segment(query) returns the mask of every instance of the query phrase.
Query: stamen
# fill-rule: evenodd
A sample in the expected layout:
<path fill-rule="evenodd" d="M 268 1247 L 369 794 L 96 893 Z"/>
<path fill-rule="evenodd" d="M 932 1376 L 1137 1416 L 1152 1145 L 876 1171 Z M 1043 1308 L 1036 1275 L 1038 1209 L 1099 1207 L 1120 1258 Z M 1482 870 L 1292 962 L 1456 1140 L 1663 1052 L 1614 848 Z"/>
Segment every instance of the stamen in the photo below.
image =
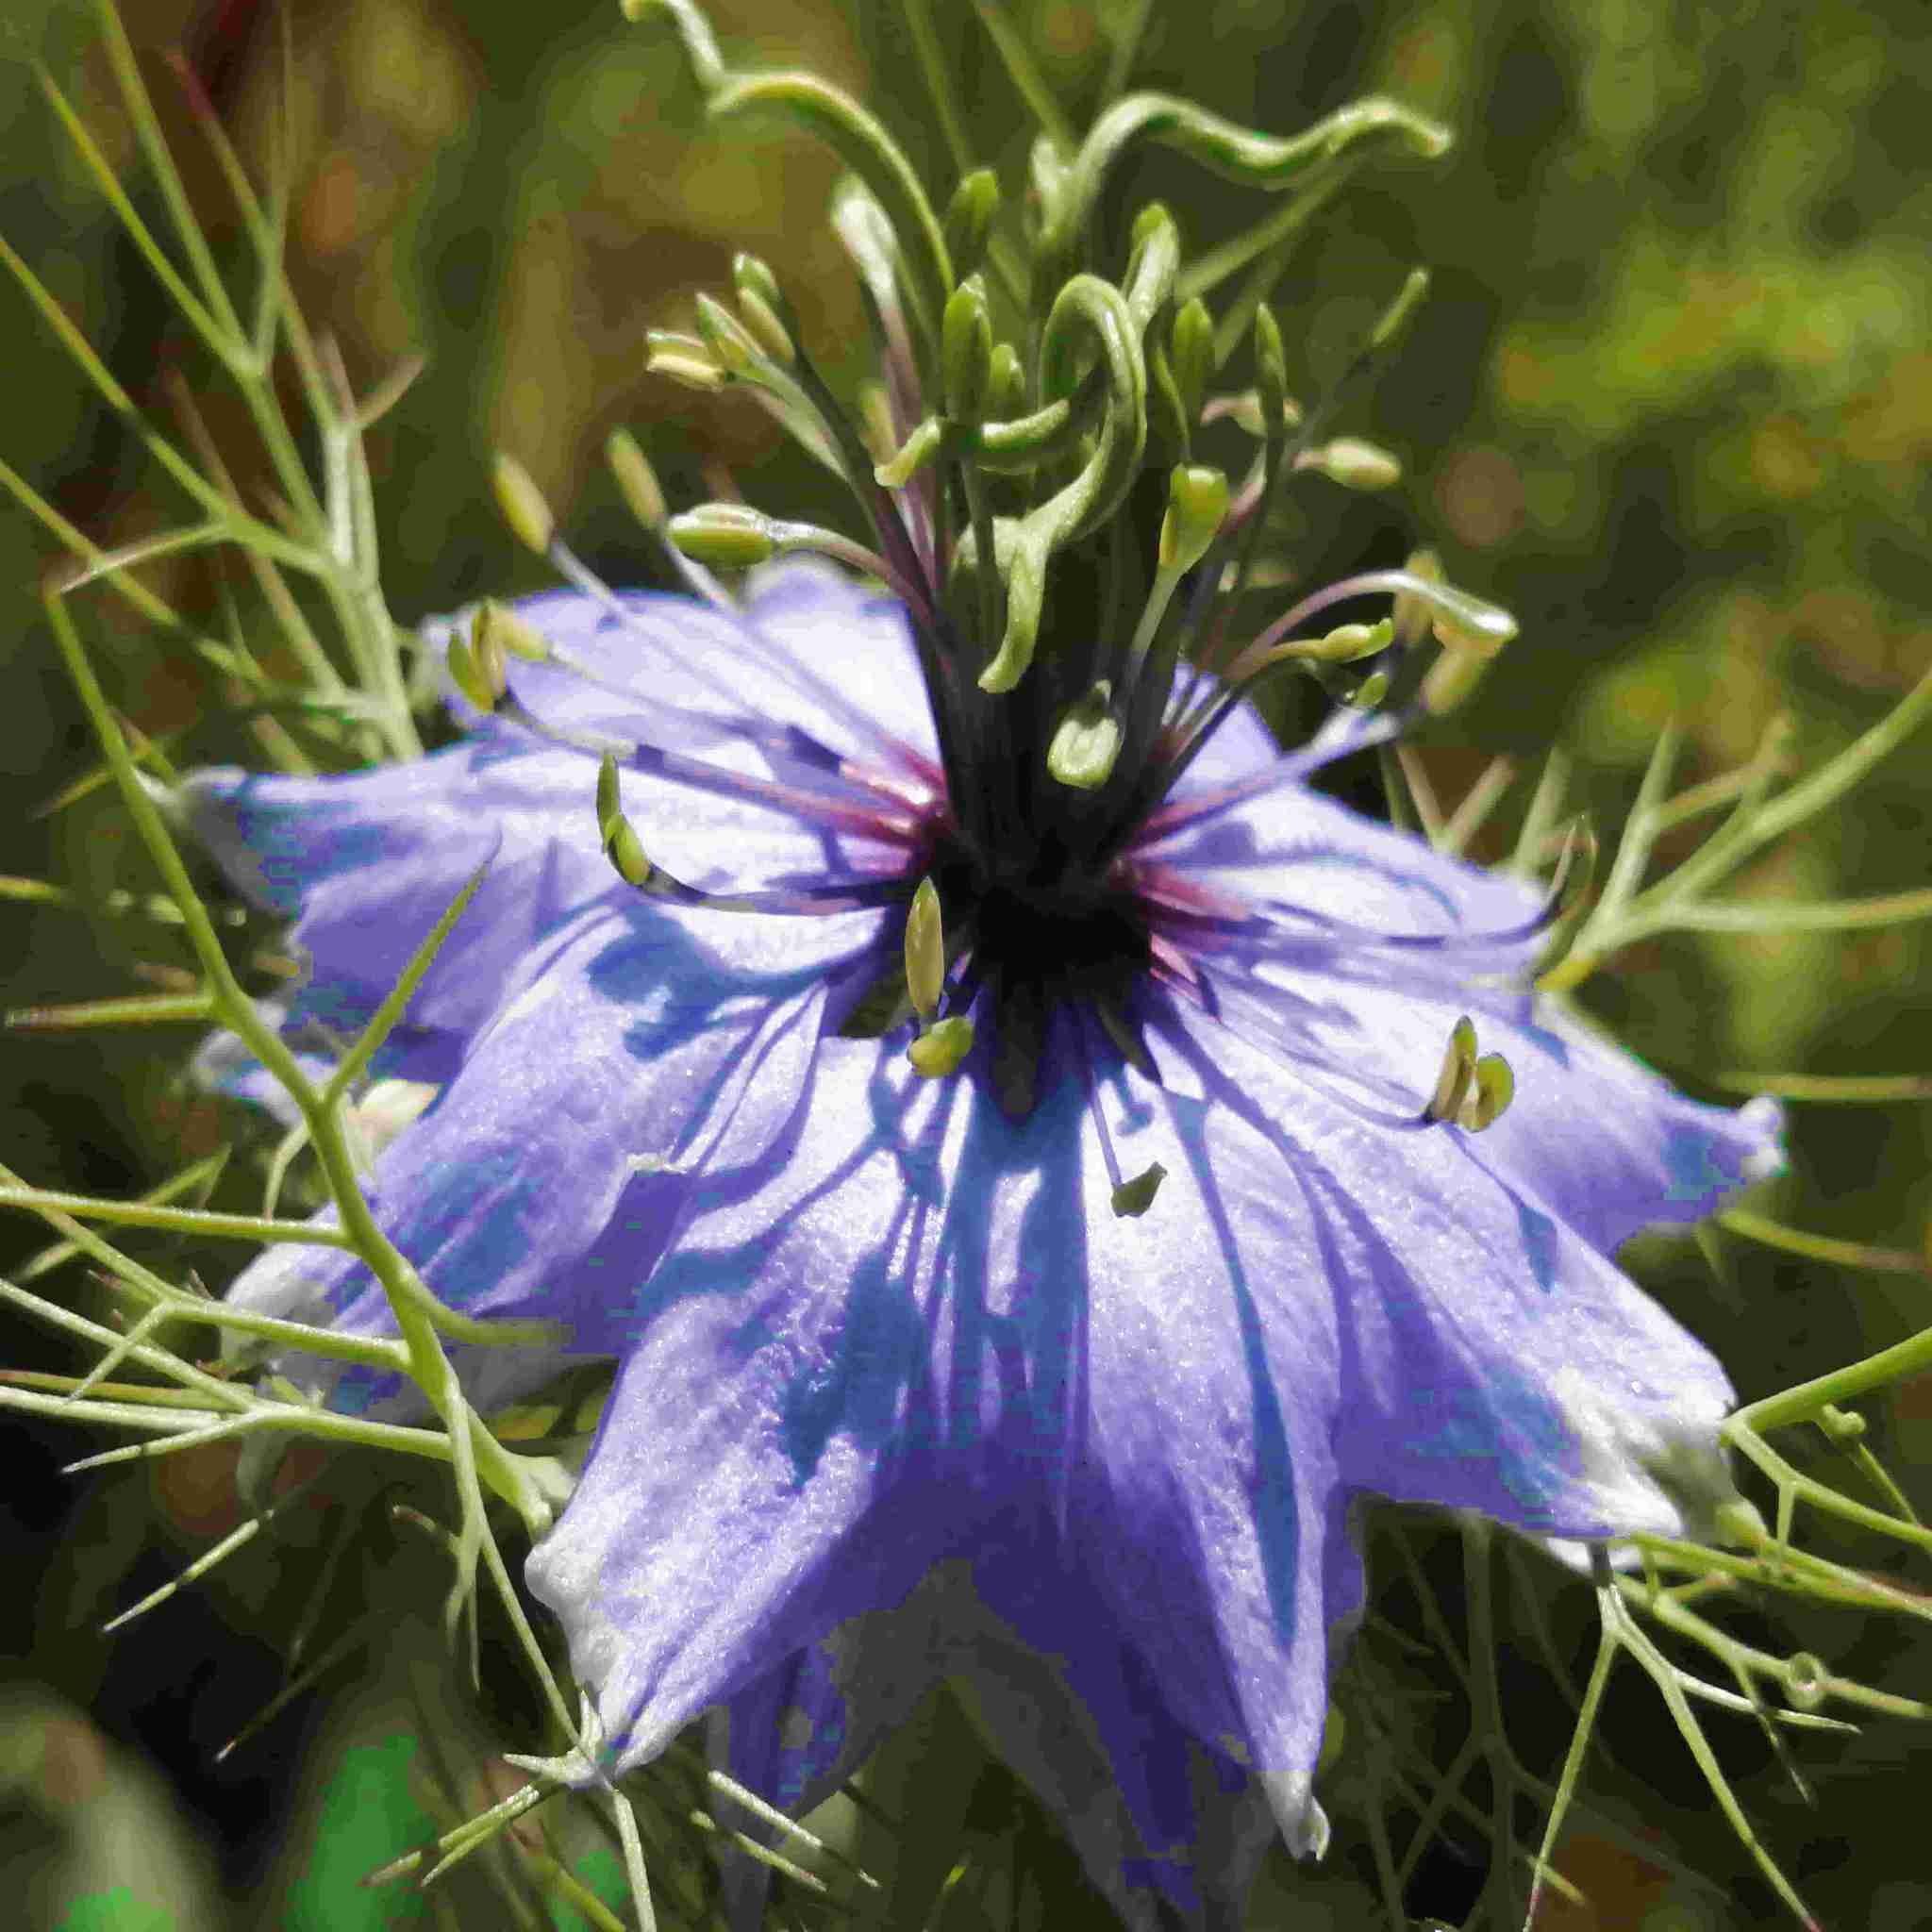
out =
<path fill-rule="evenodd" d="M 1124 1177 L 1101 1099 L 1087 1031 L 1088 1016 L 1084 1008 L 1074 1008 L 1073 1030 L 1078 1043 L 1085 1093 L 1109 1180 L 1112 1210 L 1117 1218 L 1138 1218 L 1149 1209 L 1166 1172 L 1163 1166 L 1156 1161 L 1132 1178 Z"/>
<path fill-rule="evenodd" d="M 791 658 L 771 651 L 754 630 L 736 639 L 738 649 L 754 648 L 766 665 L 913 773 L 930 789 L 936 778 L 929 761 L 909 750 L 829 683 Z M 639 618 L 615 591 L 571 552 L 560 538 L 553 538 L 546 556 L 556 569 L 642 645 L 707 685 L 728 704 L 737 701 L 729 687 L 699 658 L 675 659 L 660 635 Z M 798 726 L 760 727 L 756 722 L 708 718 L 687 710 L 677 714 L 686 724 L 731 732 L 770 749 L 786 749 L 811 763 L 836 768 L 846 780 L 909 805 L 922 806 L 929 802 L 924 792 L 915 798 L 885 774 L 874 774 L 841 758 Z M 647 702 L 643 694 L 609 681 L 578 660 L 569 659 L 553 643 L 550 657 L 575 675 L 636 704 Z M 735 629 L 741 629 L 741 619 L 735 607 L 706 572 L 667 542 L 666 552 L 704 576 L 716 591 L 711 601 L 730 614 Z M 675 708 L 656 704 L 660 715 Z"/>
<path fill-rule="evenodd" d="M 725 769 L 661 747 L 597 733 L 574 731 L 542 720 L 512 696 L 506 696 L 497 708 L 501 714 L 544 739 L 601 757 L 608 755 L 625 760 L 631 768 L 700 789 L 749 799 L 786 815 L 890 843 L 909 843 L 922 834 L 921 820 L 840 801 L 826 795 Z"/>
<path fill-rule="evenodd" d="M 825 882 L 803 887 L 766 888 L 733 893 L 715 893 L 689 886 L 652 862 L 621 808 L 617 761 L 607 753 L 600 766 L 597 791 L 597 813 L 603 847 L 621 879 L 652 898 L 708 910 L 793 915 L 827 915 L 879 907 L 905 900 L 909 891 L 904 874 Z"/>
<path fill-rule="evenodd" d="M 1502 1055 L 1478 1056 L 1475 1027 L 1466 1014 L 1456 1022 L 1434 1091 L 1422 1115 L 1429 1123 L 1453 1122 L 1469 1132 L 1480 1132 L 1501 1116 L 1514 1097 L 1513 1073 Z"/>
<path fill-rule="evenodd" d="M 975 1034 L 971 1017 L 957 1015 L 936 1021 L 923 1029 L 908 1046 L 907 1056 L 916 1072 L 925 1078 L 946 1077 L 957 1070 L 972 1048 Z"/>

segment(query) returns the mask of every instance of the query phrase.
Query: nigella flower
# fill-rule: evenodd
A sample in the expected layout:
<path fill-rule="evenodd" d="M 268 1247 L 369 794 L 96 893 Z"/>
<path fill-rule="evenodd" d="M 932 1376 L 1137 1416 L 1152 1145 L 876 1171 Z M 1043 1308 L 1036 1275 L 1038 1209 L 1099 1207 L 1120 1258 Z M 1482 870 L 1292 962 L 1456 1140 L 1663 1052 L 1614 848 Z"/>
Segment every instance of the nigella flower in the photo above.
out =
<path fill-rule="evenodd" d="M 490 868 L 378 1070 L 441 1091 L 380 1153 L 371 1195 L 380 1221 L 439 1294 L 472 1314 L 562 1318 L 575 1354 L 616 1357 L 618 1377 L 577 1490 L 528 1568 L 596 1705 L 608 1769 L 646 1761 L 701 1711 L 724 1707 L 738 1772 L 785 1804 L 810 1802 L 940 1674 L 964 1670 L 1011 1759 L 1062 1812 L 1094 1877 L 1137 1922 L 1162 1893 L 1191 1917 L 1209 1910 L 1262 1804 L 1300 1852 L 1326 1831 L 1313 1795 L 1332 1643 L 1362 1602 L 1350 1507 L 1366 1495 L 1469 1509 L 1551 1540 L 1699 1531 L 1727 1489 L 1715 1431 L 1731 1395 L 1718 1363 L 1618 1272 L 1610 1254 L 1638 1226 L 1693 1218 L 1775 1162 L 1776 1110 L 1698 1106 L 1526 989 L 1547 925 L 1541 895 L 1348 810 L 1306 781 L 1388 726 L 1346 708 L 1305 749 L 1284 753 L 1240 694 L 1166 653 L 1113 663 L 1119 738 L 1094 784 L 1059 783 L 1048 758 L 1092 668 L 1044 663 L 998 698 L 974 685 L 943 624 L 806 563 L 754 575 L 742 607 L 582 589 L 525 600 L 495 716 L 458 704 L 465 739 L 420 762 L 315 781 L 206 772 L 184 788 L 195 825 L 235 881 L 291 921 L 311 966 L 289 1027 L 341 1031 L 374 1006 L 469 874 Z M 387 1307 L 352 1255 L 276 1247 L 235 1286 L 244 1303 L 381 1332 Z M 496 1399 L 557 1363 L 481 1350 L 462 1365 Z M 326 1386 L 339 1406 L 397 1399 L 349 1371 Z"/>

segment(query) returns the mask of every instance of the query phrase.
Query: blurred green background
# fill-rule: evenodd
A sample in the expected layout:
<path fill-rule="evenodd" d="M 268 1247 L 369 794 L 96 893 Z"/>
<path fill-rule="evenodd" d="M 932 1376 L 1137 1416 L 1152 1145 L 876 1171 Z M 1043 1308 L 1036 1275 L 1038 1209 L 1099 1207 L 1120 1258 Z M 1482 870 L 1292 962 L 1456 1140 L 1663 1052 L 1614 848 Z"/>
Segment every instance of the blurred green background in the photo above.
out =
<path fill-rule="evenodd" d="M 1577 797 L 1614 828 L 1666 719 L 1686 729 L 1685 784 L 1741 761 L 1781 708 L 1808 760 L 1877 717 L 1932 659 L 1932 170 L 1923 8 L 1607 0 L 1309 7 L 1154 0 L 1135 75 L 1269 129 L 1290 130 L 1364 90 L 1393 91 L 1457 130 L 1445 163 L 1384 167 L 1342 197 L 1292 264 L 1277 298 L 1303 394 L 1333 374 L 1409 263 L 1429 264 L 1435 291 L 1405 350 L 1346 425 L 1401 454 L 1409 475 L 1389 498 L 1323 500 L 1302 558 L 1316 580 L 1434 541 L 1456 579 L 1511 607 L 1524 633 L 1470 709 L 1432 734 L 1428 770 L 1453 800 L 1493 756 L 1574 755 Z M 292 181 L 291 257 L 301 301 L 364 389 L 416 351 L 428 369 L 372 439 L 387 587 L 401 620 L 539 580 L 504 535 L 485 484 L 491 452 L 512 450 L 553 495 L 582 551 L 621 581 L 644 566 L 598 454 L 618 423 L 642 435 L 677 498 L 712 494 L 705 465 L 724 461 L 774 510 L 805 507 L 814 484 L 753 409 L 699 401 L 641 371 L 646 328 L 680 325 L 741 246 L 771 260 L 836 375 L 857 375 L 861 310 L 822 214 L 834 169 L 801 139 L 723 142 L 704 131 L 666 42 L 625 28 L 613 0 L 306 0 L 289 6 L 294 85 L 284 115 L 275 18 L 252 0 L 139 0 L 126 14 L 197 202 L 220 238 L 228 208 L 161 57 L 182 48 L 258 174 L 279 154 Z M 36 1729 L 125 1748 L 160 1763 L 247 1924 L 283 1923 L 262 1899 L 304 1753 L 339 1735 L 307 1707 L 236 1770 L 210 1771 L 208 1754 L 275 1684 L 273 1651 L 230 1636 L 235 1592 L 180 1602 L 119 1647 L 90 1629 L 163 1575 L 148 1480 L 66 1484 L 52 1474 L 87 1438 L 7 1425 L 22 1589 L 0 1599 L 0 1667 L 69 1701 L 4 1717 L 0 1843 L 41 1871 L 69 1830 Z M 1631 1262 L 1719 1350 L 1746 1397 L 1797 1381 L 1924 1326 L 1927 1109 L 1922 1105 L 1792 1108 L 1793 1173 L 1763 1203 L 1784 1221 L 1896 1251 L 1890 1269 L 1827 1267 L 1737 1241 L 1640 1243 Z M 1641 1053 L 1705 1092 L 1721 1069 L 1927 1074 L 1925 941 L 1909 924 L 1849 935 L 1666 941 L 1624 955 L 1584 994 Z M 15 0 L 0 55 L 0 225 L 158 420 L 174 420 L 171 379 L 193 391 L 244 485 L 261 475 L 208 371 L 75 165 L 27 65 L 44 58 L 118 164 L 133 160 L 87 8 Z M 1807 1810 L 1749 1724 L 1722 1721 L 1721 1740 L 1773 1847 L 1830 1924 L 1900 1932 L 1932 1923 L 1920 1826 L 1931 1747 L 1904 1724 L 1799 1748 L 1820 1802 Z M 128 1038 L 12 1031 L 0 1065 L 0 1158 L 37 1182 L 128 1192 L 210 1145 L 218 1124 L 179 1089 L 180 1029 Z M 143 880 L 108 808 L 35 815 L 91 758 L 31 594 L 56 546 L 22 514 L 0 515 L 0 870 L 95 893 Z M 10 287 L 0 287 L 0 455 L 103 544 L 162 527 L 179 509 Z M 1553 1907 L 1550 1926 L 1771 1924 L 1771 1910 L 1647 1693 L 1630 1693 L 1600 1789 L 1738 1894 L 1734 1920 L 1622 1854 L 1573 1852 L 1597 1911 Z M 950 183 L 896 7 L 880 0 L 720 0 L 711 16 L 735 57 L 806 60 L 865 96 L 942 191 Z M 1742 889 L 1809 898 L 1920 887 L 1932 858 L 1932 769 L 1922 739 L 1824 827 L 1764 858 Z M 0 961 L 8 1008 L 133 991 L 170 941 L 135 922 L 7 905 Z M 204 758 L 236 748 L 199 718 L 200 677 L 102 605 L 94 627 L 130 716 Z M 1125 0 L 1014 0 L 1020 31 L 1076 117 L 1096 98 Z M 1029 129 L 969 6 L 940 9 L 974 141 L 1016 194 Z M 1929 1657 L 1905 1627 L 1778 1611 L 1751 1633 L 1924 1696 Z M 1249 205 L 1171 156 L 1148 155 L 1109 218 L 1158 192 L 1204 245 Z M 1870 1403 L 1874 1446 L 1932 1507 L 1932 1383 Z M 1348 1835 L 1302 1907 L 1312 1924 L 1355 1924 Z M 213 608 L 216 571 L 201 561 L 156 576 L 186 608 Z M 1411 1908 L 1457 1917 L 1457 1857 L 1448 1855 Z M 1830 1551 L 1924 1586 L 1896 1549 L 1835 1540 Z M 64 1367 L 58 1345 L 8 1330 L 11 1360 Z M 1587 1643 L 1588 1611 L 1570 1602 L 1558 1635 Z M 0 1250 L 30 1253 L 32 1231 L 6 1227 Z M 173 1561 L 195 1545 L 175 1507 Z"/>

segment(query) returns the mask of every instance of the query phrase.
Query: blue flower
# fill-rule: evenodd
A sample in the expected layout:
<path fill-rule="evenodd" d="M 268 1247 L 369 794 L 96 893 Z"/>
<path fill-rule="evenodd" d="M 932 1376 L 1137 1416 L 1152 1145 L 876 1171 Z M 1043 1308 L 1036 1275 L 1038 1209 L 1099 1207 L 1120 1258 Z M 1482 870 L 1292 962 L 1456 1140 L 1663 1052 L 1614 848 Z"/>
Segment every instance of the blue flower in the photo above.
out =
<path fill-rule="evenodd" d="M 1776 1109 L 1696 1105 L 1525 988 L 1546 924 L 1537 895 L 1343 808 L 1304 781 L 1384 727 L 1347 709 L 1304 751 L 1283 755 L 1250 707 L 1171 664 L 1104 786 L 1083 791 L 1045 776 L 1046 705 L 966 691 L 898 607 L 811 566 L 755 577 L 741 610 L 661 595 L 548 594 L 516 607 L 550 655 L 509 664 L 507 705 L 422 762 L 311 781 L 204 772 L 183 789 L 196 828 L 238 884 L 293 921 L 311 967 L 289 1027 L 340 1031 L 375 1006 L 462 882 L 488 858 L 484 885 L 424 982 L 380 1071 L 441 1093 L 380 1155 L 371 1192 L 379 1219 L 441 1297 L 474 1314 L 562 1318 L 575 1354 L 617 1357 L 617 1380 L 577 1491 L 528 1564 L 622 1767 L 650 1758 L 699 1712 L 723 1705 L 738 1774 L 788 1805 L 812 1802 L 941 1674 L 964 1670 L 1002 1750 L 1061 1813 L 1094 1878 L 1139 1922 L 1161 1892 L 1192 1916 L 1250 1856 L 1269 1817 L 1304 1852 L 1326 1832 L 1312 1794 L 1332 1645 L 1362 1604 L 1350 1506 L 1365 1495 L 1471 1509 L 1553 1541 L 1694 1531 L 1727 1489 L 1715 1430 L 1731 1392 L 1715 1360 L 1617 1271 L 1610 1251 L 1646 1223 L 1690 1220 L 1776 1162 Z M 341 1251 L 274 1248 L 236 1283 L 238 1301 L 374 1334 L 390 1326 L 380 1291 Z M 956 1071 L 926 1078 L 908 1062 L 904 938 L 913 888 L 932 879 L 947 942 L 939 1020 L 971 1020 L 974 1042 Z M 621 808 L 650 855 L 613 877 L 591 806 L 605 752 L 619 755 Z M 477 1399 L 503 1399 L 556 1370 L 556 1359 L 482 1350 L 461 1357 Z M 327 1387 L 339 1406 L 400 1401 L 395 1388 L 344 1372 Z M 1471 1101 L 1466 1019 L 1491 1071 Z"/>

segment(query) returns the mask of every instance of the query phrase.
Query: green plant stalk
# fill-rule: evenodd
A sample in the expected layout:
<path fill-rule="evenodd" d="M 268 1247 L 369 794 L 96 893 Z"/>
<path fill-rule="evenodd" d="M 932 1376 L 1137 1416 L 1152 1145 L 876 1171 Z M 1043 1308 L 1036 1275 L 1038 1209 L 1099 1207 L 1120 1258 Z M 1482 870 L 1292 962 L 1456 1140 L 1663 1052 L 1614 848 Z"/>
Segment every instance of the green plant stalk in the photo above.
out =
<path fill-rule="evenodd" d="M 534 1537 L 548 1528 L 554 1511 L 530 1472 L 492 1438 L 471 1408 L 437 1337 L 437 1317 L 449 1317 L 374 1220 L 358 1181 L 340 1117 L 323 1102 L 291 1052 L 260 1016 L 235 978 L 159 813 L 141 779 L 58 592 L 49 590 L 42 599 L 56 641 L 144 843 L 181 907 L 188 934 L 230 1025 L 285 1089 L 308 1124 L 345 1230 L 384 1290 L 408 1354 L 409 1373 L 446 1424 L 464 1522 L 464 1562 L 458 1571 L 458 1599 L 473 1588 L 476 1550 L 486 1550 L 514 1618 L 522 1615 L 485 1514 L 482 1481 L 511 1505 Z M 532 1635 L 529 1641 L 543 1682 L 566 1726 L 570 1718 Z"/>

